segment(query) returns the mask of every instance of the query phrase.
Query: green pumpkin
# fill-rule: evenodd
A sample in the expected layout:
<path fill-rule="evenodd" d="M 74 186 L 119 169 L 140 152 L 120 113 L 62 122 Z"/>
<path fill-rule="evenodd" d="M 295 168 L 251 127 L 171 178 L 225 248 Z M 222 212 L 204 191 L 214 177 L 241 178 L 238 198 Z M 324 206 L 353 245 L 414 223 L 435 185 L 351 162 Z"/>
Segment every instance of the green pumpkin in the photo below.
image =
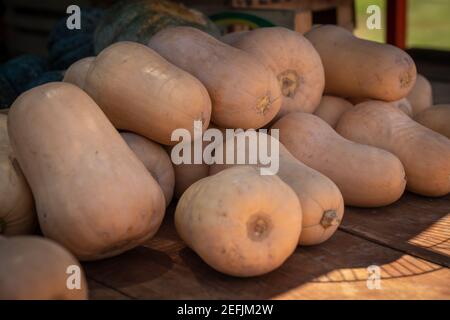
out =
<path fill-rule="evenodd" d="M 174 26 L 190 26 L 198 28 L 215 36 L 219 36 L 220 32 L 217 26 L 203 14 L 195 10 L 186 8 L 185 6 L 166 0 L 137 0 L 133 1 L 121 1 L 106 11 L 96 30 L 94 37 L 94 47 L 96 54 L 105 48 L 115 42 L 122 41 L 132 41 L 146 44 L 154 34 L 167 27 Z"/>

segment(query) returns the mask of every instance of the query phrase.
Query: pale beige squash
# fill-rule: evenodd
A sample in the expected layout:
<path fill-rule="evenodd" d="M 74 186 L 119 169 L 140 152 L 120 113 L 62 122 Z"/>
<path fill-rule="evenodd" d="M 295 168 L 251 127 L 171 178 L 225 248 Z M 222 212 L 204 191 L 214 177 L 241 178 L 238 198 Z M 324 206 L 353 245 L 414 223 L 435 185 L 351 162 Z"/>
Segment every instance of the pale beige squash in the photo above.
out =
<path fill-rule="evenodd" d="M 430 108 L 428 108 L 418 114 L 414 118 L 414 120 L 424 126 L 432 130 L 445 136 L 450 139 L 450 104 L 444 104 L 440 105 L 436 105 Z"/>
<path fill-rule="evenodd" d="M 83 90 L 88 71 L 96 57 L 87 57 L 82 59 L 81 59 L 71 65 L 67 70 L 64 75 L 63 82 L 71 83 L 77 86 Z"/>
<path fill-rule="evenodd" d="M 411 118 L 413 117 L 413 111 L 412 106 L 408 99 L 406 98 L 402 98 L 402 99 L 390 102 L 388 103 L 397 108 L 399 109 Z M 349 101 L 353 103 L 355 105 L 365 102 L 374 101 L 379 101 L 381 100 L 376 100 L 365 98 L 349 98 Z"/>
<path fill-rule="evenodd" d="M 178 233 L 185 243 L 199 255 L 208 265 L 225 274 L 242 277 L 256 276 L 270 272 L 281 266 L 294 251 L 298 243 L 301 231 L 302 221 L 302 210 L 298 199 L 294 191 L 277 176 L 262 176 L 257 168 L 249 166 L 237 166 L 225 170 L 215 175 L 199 180 L 187 189 L 178 203 L 175 214 L 175 225 Z"/>
<path fill-rule="evenodd" d="M 50 240 L 41 237 L 33 236 L 20 236 L 7 238 L 0 236 L 0 300 L 83 300 L 88 298 L 88 291 L 86 279 L 80 265 L 73 255 L 61 246 Z M 72 290 L 68 288 L 67 284 L 76 286 Z M 79 275 L 79 283 L 74 279 Z M 71 275 L 75 276 L 70 279 Z"/>
<path fill-rule="evenodd" d="M 271 148 L 271 143 L 278 143 L 279 147 L 279 157 L 274 157 L 273 161 L 279 161 L 279 169 L 277 174 L 285 183 L 289 185 L 299 198 L 303 213 L 302 230 L 298 245 L 316 245 L 324 242 L 332 236 L 337 229 L 343 217 L 344 211 L 344 202 L 340 191 L 336 185 L 328 178 L 314 169 L 308 167 L 298 160 L 280 143 L 272 137 L 264 133 L 255 133 L 258 143 L 263 143 L 267 142 L 267 149 L 274 152 Z M 237 133 L 234 139 L 234 143 L 230 148 L 234 149 L 235 159 L 238 159 L 238 156 L 245 160 L 245 164 L 250 164 L 249 144 L 242 145 L 238 144 L 238 138 L 249 134 Z M 232 164 L 216 164 L 210 165 L 210 176 L 233 166 Z M 269 166 L 262 163 L 261 159 L 256 155 L 256 165 L 260 168 L 268 168 Z M 217 148 L 226 148 L 228 140 Z"/>
<path fill-rule="evenodd" d="M 272 27 L 268 28 L 260 28 L 247 32 L 231 33 L 221 38 L 224 42 L 249 53 L 262 63 L 273 71 L 277 77 L 282 95 L 282 105 L 277 117 L 280 117 L 290 112 L 299 111 L 312 113 L 319 104 L 325 85 L 324 69 L 319 55 L 309 41 L 300 33 L 281 27 Z"/>
<path fill-rule="evenodd" d="M 35 197 L 40 227 L 44 235 L 58 242 L 68 249 L 81 260 L 93 260 L 114 256 L 140 244 L 154 235 L 160 226 L 165 210 L 165 200 L 161 189 L 151 175 L 128 146 L 92 99 L 83 91 L 74 85 L 62 82 L 57 82 L 35 87 L 19 96 L 10 109 L 8 121 L 8 130 L 14 152 Z"/>
<path fill-rule="evenodd" d="M 418 74 L 414 85 L 410 93 L 408 94 L 407 98 L 410 102 L 413 110 L 413 115 L 416 115 L 428 108 L 430 108 L 433 104 L 433 92 L 431 84 L 422 74 Z"/>
<path fill-rule="evenodd" d="M 220 127 L 229 128 L 259 128 L 270 122 L 276 115 L 280 109 L 282 102 L 282 95 L 275 75 L 254 57 L 248 53 L 230 46 L 199 30 L 191 27 L 176 27 L 165 29 L 157 33 L 149 42 L 149 46 L 155 50 L 172 63 L 195 76 L 206 86 L 212 100 L 212 121 Z"/>
<path fill-rule="evenodd" d="M 411 118 L 413 117 L 413 110 L 411 104 L 408 99 L 404 98 L 390 103 L 392 105 L 400 110 L 404 113 Z"/>
<path fill-rule="evenodd" d="M 168 206 L 172 199 L 174 190 L 175 180 L 174 171 L 171 160 L 164 148 L 160 145 L 141 136 L 128 132 L 122 132 L 121 135 L 130 148 L 144 165 L 158 183 L 164 194 L 166 202 L 166 206 Z"/>
<path fill-rule="evenodd" d="M 333 25 L 322 25 L 313 29 L 304 35 L 313 45 L 321 57 L 325 72 L 325 94 L 343 97 L 367 98 L 388 101 L 394 101 L 406 97 L 414 85 L 416 77 L 416 68 L 413 60 L 407 53 L 396 47 L 387 44 L 383 44 L 358 38 L 345 28 Z"/>
<path fill-rule="evenodd" d="M 33 232 L 36 226 L 36 214 L 34 208 L 34 201 L 32 193 L 16 159 L 15 159 L 11 148 L 7 130 L 7 116 L 4 114 L 0 114 L 0 234 L 8 236 L 22 234 L 28 234 Z"/>
<path fill-rule="evenodd" d="M 371 101 L 358 105 L 343 115 L 338 123 L 337 130 L 341 135 L 353 141 L 382 148 L 395 154 L 402 162 L 406 171 L 407 181 L 407 190 L 426 196 L 444 196 L 450 192 L 450 140 L 443 136 L 419 124 L 397 109 L 386 103 Z"/>
<path fill-rule="evenodd" d="M 331 96 L 323 96 L 321 100 L 319 105 L 315 111 L 314 114 L 326 122 L 332 127 L 334 128 L 342 114 L 353 107 L 353 104 L 347 100 L 339 97 Z"/>
<path fill-rule="evenodd" d="M 398 200 L 404 192 L 406 182 L 405 171 L 399 159 L 391 153 L 378 148 L 350 141 L 337 134 L 325 121 L 314 115 L 303 113 L 294 113 L 286 115 L 271 127 L 280 130 L 280 141 L 297 159 L 331 179 L 339 188 L 342 193 L 345 204 L 363 207 L 378 207 L 390 204 Z M 353 108 L 345 113 L 342 117 L 353 110 Z"/>
<path fill-rule="evenodd" d="M 207 91 L 201 82 L 186 72 L 173 65 L 151 49 L 141 44 L 129 42 L 118 42 L 105 49 L 97 56 L 88 72 L 84 88 L 87 93 L 96 101 L 116 128 L 133 132 L 152 140 L 167 145 L 174 145 L 170 135 L 175 129 L 184 128 L 193 132 L 194 120 L 202 120 L 204 129 L 208 127 L 211 113 L 211 101 Z"/>

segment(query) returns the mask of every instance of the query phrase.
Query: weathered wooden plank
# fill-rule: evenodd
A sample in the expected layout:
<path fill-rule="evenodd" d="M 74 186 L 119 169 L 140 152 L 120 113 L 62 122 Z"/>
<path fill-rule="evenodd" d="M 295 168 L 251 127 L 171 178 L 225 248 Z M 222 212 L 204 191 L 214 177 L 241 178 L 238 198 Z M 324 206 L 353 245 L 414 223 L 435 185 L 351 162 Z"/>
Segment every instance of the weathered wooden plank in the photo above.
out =
<path fill-rule="evenodd" d="M 440 198 L 431 198 L 418 196 L 407 192 L 399 201 L 387 207 L 374 209 L 346 208 L 345 216 L 340 229 L 379 243 L 445 266 L 450 267 L 450 195 Z"/>
<path fill-rule="evenodd" d="M 0 113 L 5 114 L 7 115 L 9 111 L 9 108 L 5 109 L 0 109 Z"/>
<path fill-rule="evenodd" d="M 184 246 L 177 236 L 173 226 L 173 214 L 169 213 L 158 235 L 143 246 L 112 259 L 84 264 L 88 276 L 133 298 L 140 299 L 300 299 L 371 299 L 375 298 L 392 299 L 450 299 L 450 271 L 446 268 L 349 234 L 340 230 L 327 242 L 319 246 L 298 248 L 295 252 L 281 268 L 264 276 L 247 279 L 235 278 L 218 273 L 208 266 L 192 251 Z M 370 290 L 366 284 L 369 274 L 367 268 L 371 265 L 380 266 L 381 290 Z"/>
<path fill-rule="evenodd" d="M 89 298 L 93 300 L 129 300 L 130 298 L 114 289 L 107 287 L 96 281 L 88 278 L 87 281 L 88 281 L 89 293 Z"/>

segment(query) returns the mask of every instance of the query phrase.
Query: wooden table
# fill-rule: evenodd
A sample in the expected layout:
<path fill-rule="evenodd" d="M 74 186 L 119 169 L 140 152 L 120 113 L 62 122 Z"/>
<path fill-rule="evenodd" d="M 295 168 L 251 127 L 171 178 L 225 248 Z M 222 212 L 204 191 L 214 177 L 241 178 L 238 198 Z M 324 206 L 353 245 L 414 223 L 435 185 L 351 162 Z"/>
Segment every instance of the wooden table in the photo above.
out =
<path fill-rule="evenodd" d="M 450 196 L 434 199 L 406 194 L 396 204 L 380 209 L 347 208 L 342 226 L 331 239 L 322 245 L 310 247 L 299 247 L 281 268 L 264 276 L 246 279 L 235 278 L 218 273 L 208 266 L 178 238 L 173 226 L 174 203 L 170 206 L 164 222 L 156 237 L 145 244 L 118 257 L 84 264 L 89 281 L 91 299 L 426 299 L 450 299 Z M 372 265 L 379 266 L 381 289 L 368 289 L 367 282 L 369 274 L 367 268 Z"/>

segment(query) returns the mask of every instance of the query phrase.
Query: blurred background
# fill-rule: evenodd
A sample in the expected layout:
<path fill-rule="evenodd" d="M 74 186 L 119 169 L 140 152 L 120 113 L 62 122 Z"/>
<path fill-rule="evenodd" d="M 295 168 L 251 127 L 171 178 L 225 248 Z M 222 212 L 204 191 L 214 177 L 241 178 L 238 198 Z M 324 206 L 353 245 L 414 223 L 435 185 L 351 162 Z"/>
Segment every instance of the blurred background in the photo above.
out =
<path fill-rule="evenodd" d="M 236 0 L 53 0 L 0 0 L 0 108 L 7 108 L 17 95 L 31 87 L 51 81 L 61 81 L 64 72 L 71 64 L 82 58 L 95 55 L 102 49 L 115 41 L 126 40 L 146 43 L 154 33 L 170 25 L 191 25 L 218 37 L 225 33 L 262 27 L 283 26 L 305 34 L 315 24 L 336 24 L 348 29 L 359 37 L 380 42 L 387 42 L 406 50 L 416 62 L 419 72 L 433 81 L 437 99 L 450 100 L 450 0 Z M 81 8 L 81 30 L 68 30 L 65 23 L 70 14 L 66 12 L 68 7 L 74 4 Z M 370 5 L 376 5 L 380 9 L 381 29 L 369 30 L 366 23 L 371 14 L 366 12 Z"/>

